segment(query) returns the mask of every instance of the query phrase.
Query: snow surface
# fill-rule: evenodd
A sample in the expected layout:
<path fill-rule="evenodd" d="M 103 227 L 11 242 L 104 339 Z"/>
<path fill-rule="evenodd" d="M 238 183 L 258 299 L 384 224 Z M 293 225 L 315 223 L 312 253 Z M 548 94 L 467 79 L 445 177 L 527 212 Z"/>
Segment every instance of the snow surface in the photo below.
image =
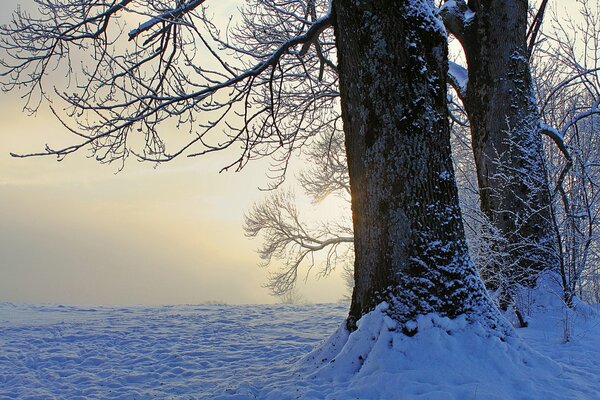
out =
<path fill-rule="evenodd" d="M 576 312 L 566 312 L 557 296 L 539 296 L 531 305 L 533 314 L 528 328 L 516 330 L 520 337 L 501 338 L 461 318 L 450 320 L 433 314 L 419 317 L 414 323 L 419 333 L 410 338 L 396 331 L 394 322 L 385 315 L 383 305 L 359 321 L 359 330 L 349 335 L 343 327 L 346 305 L 261 306 L 229 306 L 223 305 L 144 307 L 84 307 L 0 304 L 0 399 L 382 399 L 466 400 L 471 399 L 600 399 L 600 318 L 596 308 L 579 304 Z M 569 326 L 570 342 L 564 343 L 564 326 Z"/>

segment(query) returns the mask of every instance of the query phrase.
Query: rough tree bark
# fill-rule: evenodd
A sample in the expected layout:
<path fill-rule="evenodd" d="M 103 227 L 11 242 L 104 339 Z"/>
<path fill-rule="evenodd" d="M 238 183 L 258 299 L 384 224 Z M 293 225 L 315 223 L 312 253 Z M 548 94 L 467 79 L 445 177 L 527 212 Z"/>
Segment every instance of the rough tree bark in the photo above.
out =
<path fill-rule="evenodd" d="M 541 134 L 541 121 L 533 93 L 526 33 L 527 29 L 528 0 L 470 0 L 468 4 L 461 0 L 449 0 L 444 7 L 444 21 L 451 32 L 462 43 L 468 64 L 468 85 L 460 94 L 469 118 L 482 210 L 503 236 L 493 245 L 501 256 L 496 258 L 498 265 L 492 268 L 494 275 L 503 278 L 490 280 L 492 290 L 501 289 L 500 306 L 504 309 L 510 304 L 515 283 L 532 287 L 540 271 L 557 269 L 556 239 L 551 221 L 551 199 L 546 173 Z"/>
<path fill-rule="evenodd" d="M 338 53 L 341 101 L 352 199 L 352 208 L 355 239 L 355 284 L 348 323 L 349 330 L 354 329 L 357 320 L 381 301 L 389 301 L 392 316 L 402 324 L 420 314 L 435 312 L 451 317 L 466 313 L 482 314 L 493 318 L 495 311 L 468 255 L 458 201 L 451 156 L 446 97 L 447 37 L 430 0 L 381 1 L 377 0 L 334 0 L 334 23 Z"/>

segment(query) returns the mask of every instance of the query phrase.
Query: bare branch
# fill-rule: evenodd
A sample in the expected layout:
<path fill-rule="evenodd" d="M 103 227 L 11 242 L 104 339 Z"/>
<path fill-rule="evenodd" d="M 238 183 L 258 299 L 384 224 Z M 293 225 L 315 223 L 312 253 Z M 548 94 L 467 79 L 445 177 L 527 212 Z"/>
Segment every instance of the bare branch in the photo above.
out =
<path fill-rule="evenodd" d="M 548 0 L 542 0 L 537 12 L 535 15 L 531 24 L 529 27 L 526 37 L 529 42 L 528 45 L 528 57 L 531 58 L 535 46 L 537 42 L 537 38 L 544 19 L 544 15 Z"/>
<path fill-rule="evenodd" d="M 283 261 L 283 267 L 275 273 L 271 273 L 269 288 L 274 295 L 279 295 L 292 289 L 296 281 L 299 268 L 306 259 L 310 257 L 309 270 L 314 266 L 314 256 L 317 252 L 328 249 L 325 262 L 320 274 L 327 275 L 338 265 L 338 257 L 349 251 L 352 247 L 341 248 L 342 245 L 352 245 L 354 240 L 351 229 L 336 225 L 322 225 L 317 228 L 310 228 L 300 218 L 299 212 L 294 201 L 295 196 L 291 191 L 279 191 L 271 194 L 265 201 L 254 205 L 246 215 L 244 221 L 244 229 L 247 236 L 252 238 L 262 235 L 263 243 L 258 251 L 264 266 L 268 266 L 276 259 Z"/>
<path fill-rule="evenodd" d="M 2 64 L 6 91 L 17 85 L 29 87 L 28 97 L 38 92 L 41 100 L 50 96 L 43 87 L 51 72 L 66 69 L 66 74 L 76 82 L 75 91 L 54 89 L 55 94 L 72 125 L 64 125 L 83 141 L 58 149 L 47 146 L 43 152 L 15 155 L 21 157 L 52 155 L 62 158 L 83 148 L 90 148 L 100 162 L 122 161 L 131 153 L 143 161 L 166 162 L 185 153 L 192 157 L 241 145 L 240 157 L 224 167 L 238 170 L 252 159 L 268 156 L 274 158 L 274 178 L 281 181 L 292 153 L 317 132 L 320 117 L 337 105 L 337 76 L 332 58 L 334 51 L 329 4 L 323 1 L 312 7 L 311 20 L 306 19 L 308 6 L 301 0 L 278 2 L 250 1 L 241 26 L 228 28 L 227 35 L 235 41 L 223 40 L 219 31 L 201 7 L 203 0 L 173 1 L 174 7 L 165 7 L 165 1 L 122 1 L 113 5 L 102 2 L 70 3 L 65 0 L 49 0 L 41 3 L 41 16 L 34 17 L 18 10 L 12 25 L 2 27 L 2 45 L 14 62 Z M 150 17 L 126 35 L 131 44 L 121 41 L 123 27 L 114 20 L 123 15 Z M 183 145 L 167 146 L 166 140 L 182 143 L 164 134 L 163 127 L 187 127 L 188 137 Z M 72 68 L 71 57 L 89 57 L 92 67 L 84 64 L 79 71 Z M 141 142 L 129 136 L 143 138 L 143 149 L 134 149 L 132 144 Z M 33 113 L 41 103 L 32 101 L 30 109 Z M 256 27 L 261 25 L 270 29 L 258 34 Z"/>
<path fill-rule="evenodd" d="M 540 128 L 540 133 L 547 136 L 553 140 L 556 145 L 560 150 L 568 161 L 571 162 L 572 158 L 565 144 L 563 135 L 559 131 L 552 127 L 543 123 Z"/>

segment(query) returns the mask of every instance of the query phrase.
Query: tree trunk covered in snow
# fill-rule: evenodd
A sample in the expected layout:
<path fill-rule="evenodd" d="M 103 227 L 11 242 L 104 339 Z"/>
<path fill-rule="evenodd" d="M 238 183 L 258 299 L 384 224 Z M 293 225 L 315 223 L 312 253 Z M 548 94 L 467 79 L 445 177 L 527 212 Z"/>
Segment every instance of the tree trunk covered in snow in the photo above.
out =
<path fill-rule="evenodd" d="M 445 29 L 438 22 L 431 0 L 382 1 L 378 0 L 334 0 L 336 44 L 338 52 L 341 101 L 351 190 L 355 245 L 355 283 L 348 325 L 353 330 L 358 319 L 381 301 L 389 301 L 392 315 L 402 324 L 420 314 L 435 312 L 451 317 L 472 312 L 494 316 L 493 308 L 467 252 L 452 164 L 446 98 L 447 48 Z"/>
<path fill-rule="evenodd" d="M 540 130 L 540 118 L 533 93 L 526 38 L 528 7 L 527 0 L 472 0 L 467 4 L 461 0 L 451 0 L 444 7 L 446 25 L 463 45 L 468 65 L 468 85 L 462 96 L 471 126 L 472 144 L 476 166 L 482 210 L 502 236 L 494 245 L 499 255 L 494 275 L 502 279 L 490 282 L 493 289 L 502 288 L 501 306 L 506 307 L 510 301 L 511 291 L 516 283 L 533 286 L 539 271 L 556 268 L 558 264 L 555 250 L 556 240 L 551 222 L 551 200 L 546 174 Z"/>

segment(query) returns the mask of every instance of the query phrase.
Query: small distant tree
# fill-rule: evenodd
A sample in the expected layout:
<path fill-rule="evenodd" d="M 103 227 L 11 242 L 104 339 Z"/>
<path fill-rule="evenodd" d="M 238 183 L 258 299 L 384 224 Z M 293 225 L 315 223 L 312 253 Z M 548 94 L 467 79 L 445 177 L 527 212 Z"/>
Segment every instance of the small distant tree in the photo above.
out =
<path fill-rule="evenodd" d="M 306 301 L 304 297 L 296 287 L 295 287 L 277 296 L 278 299 L 281 304 L 292 305 L 296 305 L 304 303 Z"/>

